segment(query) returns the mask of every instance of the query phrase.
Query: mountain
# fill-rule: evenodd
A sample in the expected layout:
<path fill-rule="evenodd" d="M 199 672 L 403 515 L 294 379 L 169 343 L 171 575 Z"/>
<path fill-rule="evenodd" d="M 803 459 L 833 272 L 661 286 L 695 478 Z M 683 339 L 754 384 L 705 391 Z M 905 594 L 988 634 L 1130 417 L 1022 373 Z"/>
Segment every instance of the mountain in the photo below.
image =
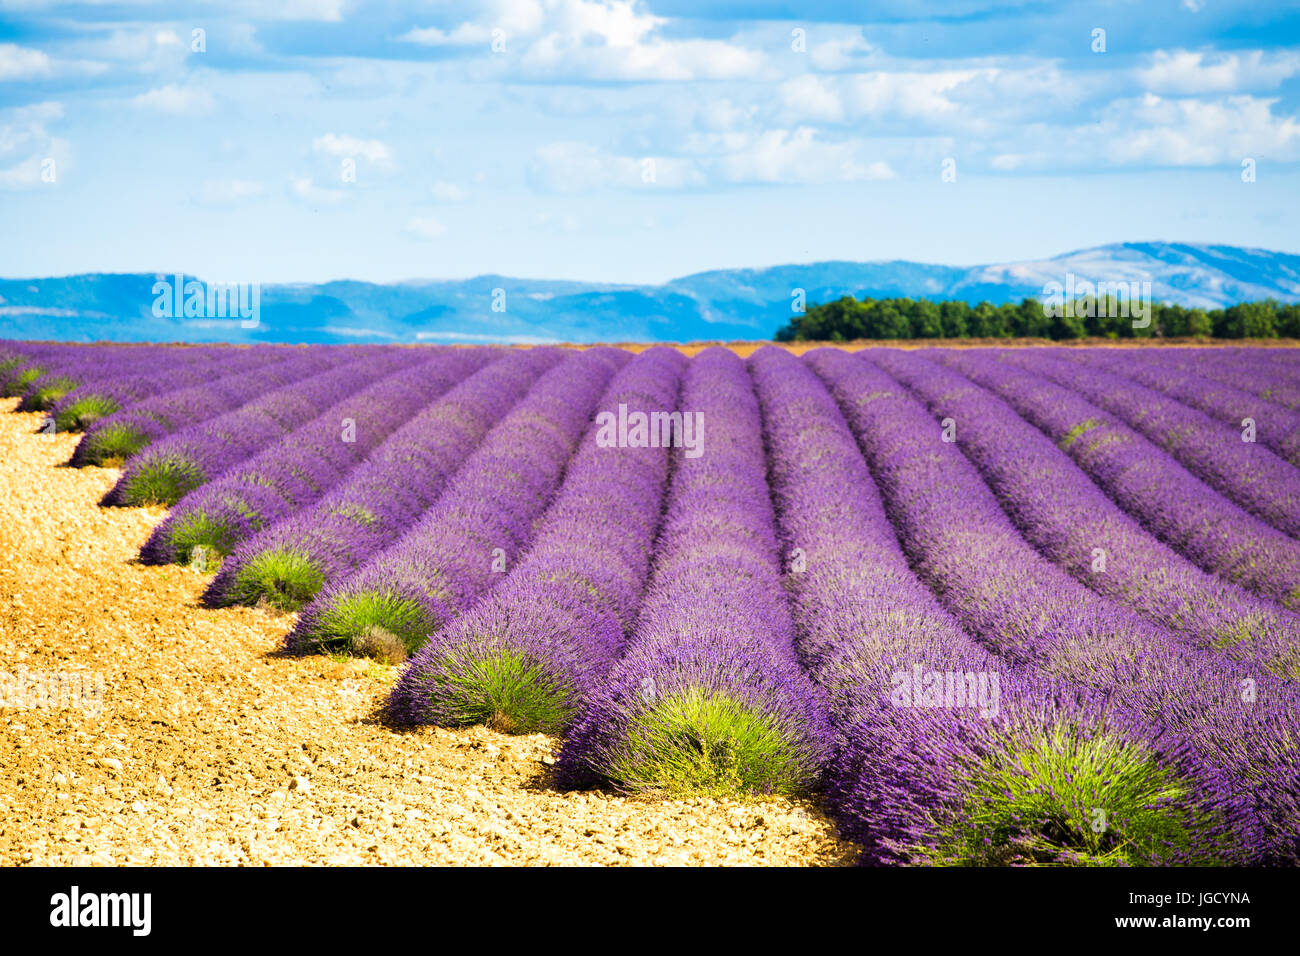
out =
<path fill-rule="evenodd" d="M 794 291 L 801 288 L 809 305 L 846 295 L 882 297 L 909 296 L 1003 303 L 1041 295 L 1046 282 L 1066 283 L 1067 273 L 1091 282 L 1149 281 L 1154 300 L 1209 308 L 1265 298 L 1300 302 L 1300 255 L 1229 246 L 1176 243 L 1123 243 L 1082 250 L 1036 261 L 957 267 L 902 261 L 856 263 L 843 261 L 702 272 L 657 285 L 625 285 L 483 276 L 461 280 L 422 280 L 383 284 L 344 280 L 318 284 L 264 284 L 257 291 L 257 326 L 216 316 L 216 309 L 185 317 L 184 301 L 154 289 L 159 279 L 175 285 L 175 277 L 146 274 L 93 274 L 41 279 L 0 279 L 0 338 L 61 340 L 295 342 L 591 342 L 768 339 L 791 314 Z M 252 313 L 252 289 L 245 302 Z"/>

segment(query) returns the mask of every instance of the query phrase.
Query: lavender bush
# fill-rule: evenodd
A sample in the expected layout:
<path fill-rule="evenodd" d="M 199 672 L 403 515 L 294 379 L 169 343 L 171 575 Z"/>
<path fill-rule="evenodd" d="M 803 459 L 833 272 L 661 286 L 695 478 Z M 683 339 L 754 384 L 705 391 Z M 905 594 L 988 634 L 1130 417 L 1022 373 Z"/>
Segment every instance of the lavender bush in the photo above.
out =
<path fill-rule="evenodd" d="M 432 358 L 394 373 L 332 405 L 313 420 L 297 428 L 244 463 L 225 471 L 220 478 L 184 495 L 143 546 L 140 556 L 145 563 L 186 562 L 200 546 L 212 554 L 227 555 L 238 542 L 263 526 L 319 499 L 379 444 L 423 406 L 499 355 L 489 350 L 439 350 Z M 327 383 L 317 383 L 322 394 Z"/>
<path fill-rule="evenodd" d="M 758 405 L 744 364 L 730 351 L 714 347 L 695 356 L 687 373 L 680 403 L 684 412 L 703 415 L 705 452 L 697 458 L 677 457 L 662 531 L 655 547 L 653 574 L 624 656 L 589 693 L 558 760 L 559 781 L 571 788 L 602 780 L 624 790 L 678 793 L 798 793 L 818 784 L 831 742 L 824 699 L 796 661 L 792 616 L 781 584 L 780 556 L 768 490 Z"/>
<path fill-rule="evenodd" d="M 460 470 L 441 497 L 402 538 L 347 577 L 324 588 L 286 639 L 286 647 L 298 651 L 338 647 L 398 659 L 418 649 L 427 638 L 480 598 L 502 578 L 493 568 L 517 559 L 531 539 L 535 520 L 549 504 L 598 399 L 613 373 L 631 358 L 628 352 L 604 347 L 576 353 L 547 372 L 514 411 L 498 424 Z"/>
<path fill-rule="evenodd" d="M 204 600 L 209 606 L 267 603 L 286 610 L 296 610 L 314 598 L 323 586 L 336 580 L 391 545 L 441 495 L 453 475 L 489 432 L 546 370 L 555 366 L 565 354 L 556 348 L 515 352 L 473 375 L 419 413 L 380 446 L 344 482 L 312 506 L 283 519 L 237 546 L 205 593 Z"/>
<path fill-rule="evenodd" d="M 600 425 L 593 424 L 580 444 L 554 504 L 542 518 L 537 535 L 525 557 L 485 599 L 466 615 L 434 634 L 411 661 L 389 700 L 387 712 L 397 723 L 486 724 L 512 733 L 563 732 L 581 700 L 617 659 L 640 602 L 649 569 L 649 557 L 659 522 L 668 473 L 668 442 L 638 447 L 606 447 L 597 442 Z M 634 412 L 674 411 L 684 359 L 676 350 L 657 348 L 639 354 L 613 378 L 598 407 L 615 414 L 621 406 Z"/>

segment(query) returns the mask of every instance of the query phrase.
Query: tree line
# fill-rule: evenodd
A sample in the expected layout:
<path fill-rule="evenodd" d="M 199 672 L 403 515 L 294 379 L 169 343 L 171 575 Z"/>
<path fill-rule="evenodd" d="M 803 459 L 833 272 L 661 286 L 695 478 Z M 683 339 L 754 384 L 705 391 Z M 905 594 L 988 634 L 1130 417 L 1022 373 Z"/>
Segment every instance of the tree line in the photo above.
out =
<path fill-rule="evenodd" d="M 1300 338 L 1300 304 L 1283 304 L 1271 299 L 1210 310 L 1150 302 L 1146 307 L 1151 312 L 1136 321 L 1121 301 L 1084 298 L 1062 308 L 1045 308 L 1042 300 L 1026 297 L 1018 305 L 983 302 L 973 306 L 964 301 L 909 298 L 859 299 L 846 295 L 838 300 L 812 306 L 776 331 L 775 341 L 847 341 L 856 339 L 1037 338 L 1064 340 L 1092 337 L 1123 338 L 1175 337 L 1254 338 Z"/>

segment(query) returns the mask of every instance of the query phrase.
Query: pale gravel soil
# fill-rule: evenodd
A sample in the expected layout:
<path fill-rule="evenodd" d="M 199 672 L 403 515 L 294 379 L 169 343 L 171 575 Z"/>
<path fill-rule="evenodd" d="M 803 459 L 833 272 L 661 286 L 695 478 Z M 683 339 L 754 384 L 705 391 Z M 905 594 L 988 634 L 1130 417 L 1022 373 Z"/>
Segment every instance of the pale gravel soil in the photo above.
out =
<path fill-rule="evenodd" d="M 196 605 L 207 578 L 184 567 L 145 568 L 134 560 L 138 548 L 165 513 L 160 509 L 100 509 L 96 501 L 119 477 L 118 470 L 62 468 L 77 440 L 76 435 L 37 436 L 38 414 L 11 414 L 17 399 L 0 402 L 0 672 L 82 672 L 104 676 L 103 715 L 76 709 L 0 707 L 0 864 L 845 864 L 857 857 L 815 802 L 777 799 L 745 802 L 629 799 L 601 791 L 566 795 L 549 787 L 548 768 L 559 742 L 546 736 L 511 737 L 483 729 L 393 732 L 370 717 L 397 671 L 362 661 L 283 657 L 274 652 L 292 619 L 255 609 L 207 610 Z"/>

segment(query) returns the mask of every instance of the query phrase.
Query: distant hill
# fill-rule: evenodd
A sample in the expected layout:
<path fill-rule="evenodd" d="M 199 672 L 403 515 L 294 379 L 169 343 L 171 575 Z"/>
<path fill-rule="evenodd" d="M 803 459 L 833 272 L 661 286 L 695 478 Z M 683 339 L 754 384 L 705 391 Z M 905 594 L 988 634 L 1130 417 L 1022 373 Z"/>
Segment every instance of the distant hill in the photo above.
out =
<path fill-rule="evenodd" d="M 1211 308 L 1264 298 L 1300 302 L 1300 255 L 1240 247 L 1175 243 L 1119 243 L 1035 261 L 959 267 L 901 261 L 820 263 L 703 272 L 656 285 L 621 285 L 484 276 L 460 280 L 422 280 L 383 284 L 344 280 L 318 284 L 262 285 L 257 328 L 243 328 L 237 320 L 155 316 L 154 274 L 94 274 L 42 279 L 0 279 L 0 338 L 72 340 L 290 342 L 524 342 L 667 341 L 767 339 L 790 317 L 793 290 L 803 289 L 808 305 L 850 295 L 861 297 L 913 296 L 1000 304 L 1040 295 L 1047 281 L 1065 282 L 1066 273 L 1091 281 L 1150 281 L 1156 301 Z"/>

